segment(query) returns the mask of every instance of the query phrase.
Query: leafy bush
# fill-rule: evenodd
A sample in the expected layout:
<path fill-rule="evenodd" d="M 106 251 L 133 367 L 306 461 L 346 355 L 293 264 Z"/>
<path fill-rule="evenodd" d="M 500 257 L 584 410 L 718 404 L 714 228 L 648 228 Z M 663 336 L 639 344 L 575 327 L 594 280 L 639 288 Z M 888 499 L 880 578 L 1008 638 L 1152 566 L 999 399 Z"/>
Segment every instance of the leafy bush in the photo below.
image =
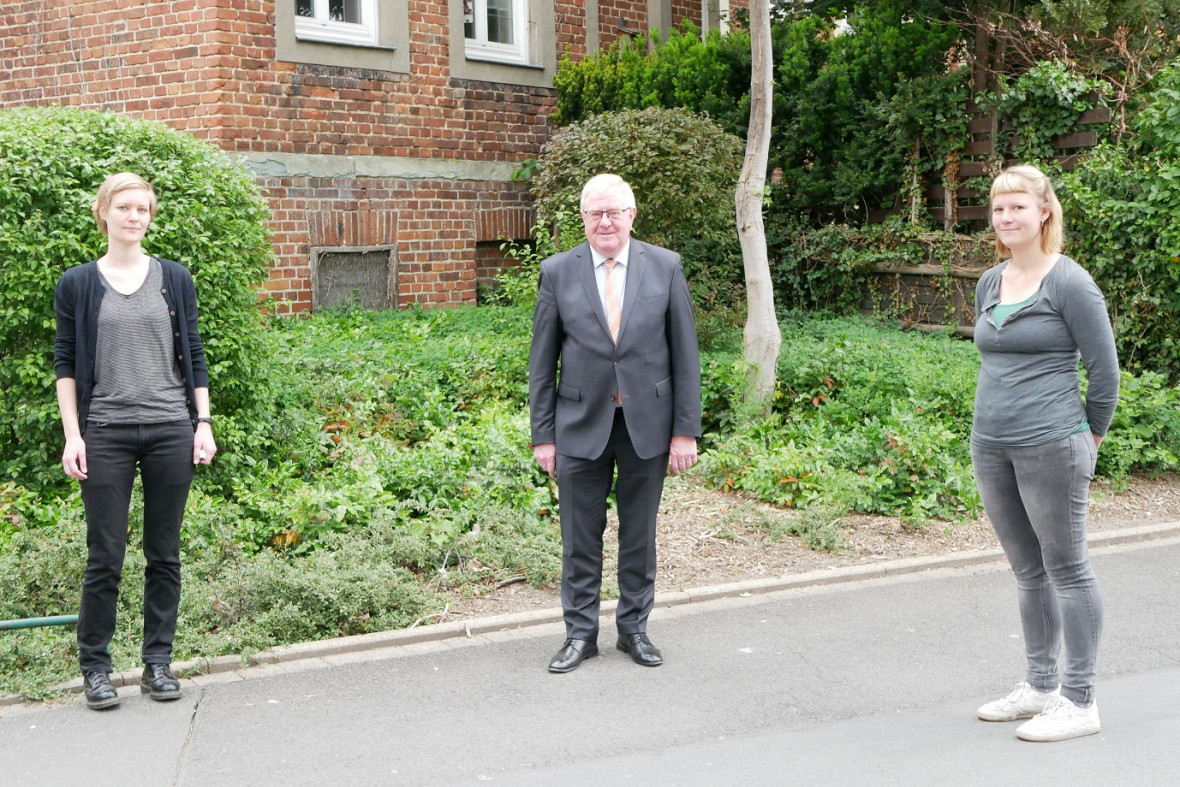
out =
<path fill-rule="evenodd" d="M 194 274 L 201 313 L 201 330 L 210 367 L 212 400 L 219 416 L 218 439 L 230 453 L 246 447 L 264 386 L 262 336 L 255 286 L 262 281 L 272 254 L 264 224 L 269 213 L 252 176 L 210 146 L 162 124 L 105 113 L 64 108 L 0 110 L 0 343 L 6 349 L 0 361 L 0 472 L 35 491 L 60 489 L 68 482 L 56 464 L 63 441 L 54 393 L 53 346 L 54 330 L 53 291 L 64 269 L 98 257 L 106 245 L 89 211 L 95 192 L 107 175 L 128 169 L 144 176 L 156 188 L 160 208 L 144 243 L 149 252 L 181 262 Z"/>
<path fill-rule="evenodd" d="M 637 238 L 681 252 L 686 274 L 690 279 L 740 280 L 741 273 L 733 197 L 741 167 L 744 142 L 705 117 L 684 110 L 651 108 L 644 110 L 624 110 L 596 115 L 559 130 L 544 148 L 532 187 L 540 222 L 548 224 L 561 215 L 577 217 L 582 186 L 594 175 L 605 172 L 617 173 L 633 187 L 638 207 L 632 232 Z M 577 241 L 583 240 L 579 221 Z"/>
<path fill-rule="evenodd" d="M 1168 387 L 1166 379 L 1161 375 L 1146 370 L 1136 376 L 1124 371 L 1122 375 L 1119 404 L 1107 436 L 1102 443 L 1098 461 L 1098 473 L 1118 481 L 1128 478 L 1132 472 L 1148 472 L 1155 474 L 1180 471 L 1180 389 Z"/>
<path fill-rule="evenodd" d="M 274 410 L 256 424 L 265 450 L 248 458 L 255 464 L 234 479 L 233 499 L 224 498 L 215 479 L 199 478 L 186 510 L 182 551 L 184 590 L 176 658 L 250 652 L 288 642 L 400 627 L 431 616 L 446 602 L 436 591 L 475 593 L 516 576 L 539 586 L 559 582 L 561 556 L 556 487 L 533 461 L 528 445 L 526 362 L 530 324 L 528 310 L 484 307 L 442 310 L 343 311 L 274 322 L 264 352 L 276 362 Z M 803 515 L 767 516 L 763 525 L 775 537 L 797 536 L 816 549 L 834 549 L 839 543 L 839 519 L 850 510 L 899 514 L 915 521 L 966 515 L 978 509 L 966 447 L 978 359 L 969 342 L 907 333 L 858 319 L 809 319 L 785 317 L 775 414 L 768 422 L 744 419 L 740 329 L 721 335 L 702 359 L 706 433 L 699 472 L 717 486 L 744 489 Z M 85 560 L 85 528 L 76 487 L 65 497 L 39 497 L 14 483 L 0 488 L 0 619 L 70 613 L 76 608 Z M 1117 418 L 1100 455 L 1099 472 L 1116 479 L 1130 472 L 1176 470 L 1180 428 L 1179 394 L 1159 377 L 1126 375 Z M 77 673 L 72 629 L 56 628 L 9 633 L 0 639 L 0 690 L 44 697 L 53 682 Z M 118 666 L 136 663 L 141 633 L 142 565 L 137 526 L 130 535 L 114 651 Z M 133 496 L 133 523 L 143 503 Z"/>
<path fill-rule="evenodd" d="M 1066 214 L 1068 252 L 1088 269 L 1105 293 L 1114 324 L 1121 363 L 1130 370 L 1153 370 L 1165 375 L 1175 385 L 1180 379 L 1180 340 L 1175 329 L 1180 319 L 1180 227 L 1175 218 L 1180 215 L 1180 60 L 1162 72 L 1143 110 L 1131 121 L 1136 142 L 1106 143 L 1082 160 L 1074 170 L 1061 176 L 1063 208 Z"/>
<path fill-rule="evenodd" d="M 685 21 L 681 30 L 673 29 L 665 40 L 656 31 L 647 39 L 620 37 L 606 50 L 590 54 L 576 63 L 564 54 L 553 81 L 558 97 L 553 119 L 561 126 L 569 125 L 599 113 L 630 109 L 639 110 L 651 107 L 679 107 L 711 116 L 733 133 L 744 138 L 748 115 L 751 62 L 751 47 L 748 31 L 740 28 L 725 36 L 715 29 L 702 38 L 691 21 Z"/>

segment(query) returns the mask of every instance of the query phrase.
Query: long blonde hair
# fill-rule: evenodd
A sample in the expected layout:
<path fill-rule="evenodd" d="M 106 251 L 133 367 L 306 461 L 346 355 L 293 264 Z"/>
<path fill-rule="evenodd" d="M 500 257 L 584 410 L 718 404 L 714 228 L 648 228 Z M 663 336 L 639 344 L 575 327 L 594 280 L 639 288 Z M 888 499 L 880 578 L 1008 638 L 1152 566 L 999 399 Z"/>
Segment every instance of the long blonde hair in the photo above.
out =
<path fill-rule="evenodd" d="M 1049 215 L 1042 223 L 1040 239 L 1041 251 L 1047 254 L 1060 253 L 1064 246 L 1063 209 L 1050 180 L 1038 167 L 1030 165 L 1016 165 L 1003 169 L 992 182 L 989 197 L 989 205 L 998 195 L 1012 193 L 1028 193 L 1043 207 L 1048 207 Z M 1012 252 L 997 236 L 995 243 L 997 253 L 1002 257 L 1011 257 Z"/>

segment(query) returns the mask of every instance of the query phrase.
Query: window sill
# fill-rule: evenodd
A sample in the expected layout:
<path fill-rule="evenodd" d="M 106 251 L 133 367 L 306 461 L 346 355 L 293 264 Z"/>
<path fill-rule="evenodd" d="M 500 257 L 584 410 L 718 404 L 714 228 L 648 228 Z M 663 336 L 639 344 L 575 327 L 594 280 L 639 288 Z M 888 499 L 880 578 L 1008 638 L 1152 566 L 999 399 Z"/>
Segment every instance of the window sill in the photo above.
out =
<path fill-rule="evenodd" d="M 511 67 L 544 71 L 546 66 L 538 64 L 524 63 L 496 58 L 495 57 L 469 53 L 465 53 L 465 58 L 467 61 L 491 64 L 499 66 Z"/>
<path fill-rule="evenodd" d="M 354 42 L 339 40 L 332 40 L 316 37 L 309 37 L 297 34 L 295 38 L 298 43 L 317 44 L 329 46 L 344 47 L 359 49 L 383 51 L 393 52 L 397 51 L 397 47 L 370 43 Z"/>

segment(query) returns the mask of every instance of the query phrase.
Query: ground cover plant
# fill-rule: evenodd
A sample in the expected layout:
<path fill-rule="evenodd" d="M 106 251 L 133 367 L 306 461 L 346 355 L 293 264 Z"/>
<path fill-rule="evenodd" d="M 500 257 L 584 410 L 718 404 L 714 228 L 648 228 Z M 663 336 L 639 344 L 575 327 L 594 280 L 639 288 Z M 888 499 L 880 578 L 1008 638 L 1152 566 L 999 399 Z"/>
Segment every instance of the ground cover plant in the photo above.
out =
<path fill-rule="evenodd" d="M 184 533 L 184 587 L 176 659 L 248 653 L 287 643 L 409 626 L 442 613 L 452 592 L 475 594 L 503 582 L 524 580 L 535 586 L 554 586 L 561 575 L 555 489 L 533 461 L 528 447 L 527 366 L 530 314 L 525 308 L 481 307 L 372 313 L 354 309 L 272 322 L 265 333 L 269 398 L 255 441 L 263 450 L 233 457 L 232 494 L 223 495 L 224 477 L 202 472 L 190 501 Z M 840 513 L 855 510 L 905 516 L 913 523 L 972 515 L 979 507 L 966 457 L 976 364 L 973 346 L 945 335 L 927 336 L 859 318 L 785 317 L 775 414 L 762 422 L 741 415 L 740 329 L 718 338 L 703 357 L 707 431 L 698 477 L 724 488 L 745 490 L 798 514 L 800 526 L 783 531 L 803 538 L 812 519 L 827 529 L 807 536 L 815 549 L 835 548 Z M 0 489 L 0 587 L 0 620 L 75 612 L 85 554 L 84 523 L 76 490 L 42 498 L 10 483 Z M 1143 470 L 1179 471 L 1180 419 L 1180 395 L 1158 376 L 1128 377 L 1115 427 L 1103 448 L 1100 472 L 1112 478 Z M 0 691 L 42 696 L 76 671 L 72 628 L 4 632 L 0 639 Z M 113 647 L 116 666 L 133 667 L 138 657 L 143 566 L 136 529 L 130 535 L 119 627 Z"/>

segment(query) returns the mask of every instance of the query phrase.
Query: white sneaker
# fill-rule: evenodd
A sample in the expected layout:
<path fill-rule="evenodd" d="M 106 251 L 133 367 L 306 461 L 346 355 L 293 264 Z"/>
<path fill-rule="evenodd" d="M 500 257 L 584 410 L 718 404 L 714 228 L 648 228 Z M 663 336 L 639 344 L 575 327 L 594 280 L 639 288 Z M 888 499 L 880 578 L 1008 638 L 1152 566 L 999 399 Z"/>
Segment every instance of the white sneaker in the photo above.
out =
<path fill-rule="evenodd" d="M 1042 742 L 1059 741 L 1094 734 L 1100 732 L 1100 724 L 1096 702 L 1085 708 L 1081 708 L 1066 697 L 1056 696 L 1041 713 L 1016 729 L 1017 737 L 1025 741 Z"/>
<path fill-rule="evenodd" d="M 1031 718 L 1042 712 L 1053 698 L 1059 696 L 1059 688 L 1047 693 L 1043 693 L 1035 689 L 1027 682 L 1020 682 L 1010 694 L 1001 699 L 990 702 L 977 709 L 977 717 L 984 721 L 1003 722 Z"/>

